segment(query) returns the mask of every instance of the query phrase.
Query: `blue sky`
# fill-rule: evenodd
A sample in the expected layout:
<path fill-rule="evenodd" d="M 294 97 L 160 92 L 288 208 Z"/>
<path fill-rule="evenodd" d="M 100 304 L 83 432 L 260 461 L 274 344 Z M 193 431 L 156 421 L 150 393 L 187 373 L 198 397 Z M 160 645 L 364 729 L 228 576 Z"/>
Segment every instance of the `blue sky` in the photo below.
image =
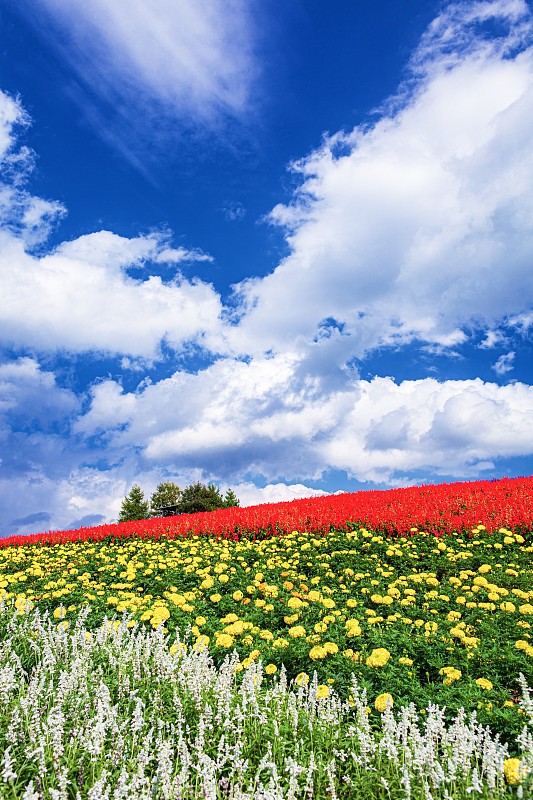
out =
<path fill-rule="evenodd" d="M 533 321 L 533 22 L 531 5 L 521 0 L 485 0 L 455 3 L 383 0 L 360 2 L 197 0 L 90 0 L 8 0 L 0 11 L 0 536 L 116 520 L 122 499 L 135 481 L 149 494 L 161 480 L 214 482 L 249 504 L 347 490 L 533 473 L 532 341 Z"/>

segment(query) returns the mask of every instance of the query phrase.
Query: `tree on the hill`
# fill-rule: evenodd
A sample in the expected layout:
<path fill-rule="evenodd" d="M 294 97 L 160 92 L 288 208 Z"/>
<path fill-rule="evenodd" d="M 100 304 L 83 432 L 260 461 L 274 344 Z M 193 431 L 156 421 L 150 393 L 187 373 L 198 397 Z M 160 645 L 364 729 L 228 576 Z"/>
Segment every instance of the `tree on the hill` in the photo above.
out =
<path fill-rule="evenodd" d="M 240 502 L 236 495 L 232 489 L 228 489 L 225 494 L 223 502 L 225 507 L 236 507 L 240 506 Z"/>
<path fill-rule="evenodd" d="M 178 505 L 177 513 L 194 513 L 204 511 L 212 511 L 224 507 L 224 499 L 217 487 L 212 484 L 207 485 L 197 482 L 186 487 L 182 492 L 181 498 Z"/>
<path fill-rule="evenodd" d="M 120 513 L 118 519 L 119 523 L 131 520 L 139 520 L 148 518 L 149 514 L 149 503 L 144 499 L 144 494 L 139 485 L 135 484 L 128 495 L 123 500 Z"/>
<path fill-rule="evenodd" d="M 161 513 L 161 508 L 167 506 L 171 506 L 179 504 L 181 498 L 182 492 L 179 486 L 173 482 L 167 481 L 159 484 L 154 492 L 152 493 L 150 501 L 150 516 L 159 516 Z"/>

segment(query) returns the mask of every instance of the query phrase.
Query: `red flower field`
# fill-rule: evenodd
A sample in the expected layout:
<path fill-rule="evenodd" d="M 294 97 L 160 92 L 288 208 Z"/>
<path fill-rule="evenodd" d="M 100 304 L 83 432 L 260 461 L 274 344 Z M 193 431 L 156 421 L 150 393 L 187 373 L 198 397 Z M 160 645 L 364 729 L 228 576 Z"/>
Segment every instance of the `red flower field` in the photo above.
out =
<path fill-rule="evenodd" d="M 74 541 L 100 541 L 109 537 L 124 538 L 132 536 L 158 538 L 162 536 L 169 538 L 187 535 L 208 535 L 236 540 L 242 537 L 260 538 L 299 530 L 319 533 L 356 524 L 392 535 L 409 535 L 413 527 L 437 536 L 470 530 L 477 525 L 484 525 L 488 532 L 504 527 L 522 531 L 530 530 L 533 523 L 533 476 L 522 478 L 453 483 L 386 490 L 364 491 L 237 508 L 220 509 L 216 511 L 103 525 L 75 530 L 57 531 L 25 536 L 11 536 L 0 540 L 0 547 L 16 545 L 64 543 Z"/>

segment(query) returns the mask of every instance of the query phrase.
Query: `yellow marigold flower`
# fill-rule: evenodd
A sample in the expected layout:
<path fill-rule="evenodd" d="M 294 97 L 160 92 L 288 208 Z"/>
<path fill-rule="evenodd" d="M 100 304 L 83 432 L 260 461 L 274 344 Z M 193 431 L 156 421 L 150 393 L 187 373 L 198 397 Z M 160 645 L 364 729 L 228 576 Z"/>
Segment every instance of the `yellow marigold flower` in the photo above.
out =
<path fill-rule="evenodd" d="M 238 602 L 242 600 L 244 596 L 243 592 L 240 590 L 236 590 L 233 594 L 232 596 L 234 600 Z"/>
<path fill-rule="evenodd" d="M 234 643 L 234 638 L 231 634 L 220 633 L 216 632 L 216 645 L 227 648 L 231 647 Z"/>
<path fill-rule="evenodd" d="M 53 614 L 54 618 L 59 619 L 63 619 L 66 615 L 66 610 L 64 607 L 60 606 L 61 607 L 55 608 Z"/>
<path fill-rule="evenodd" d="M 327 654 L 326 650 L 322 647 L 318 645 L 314 647 L 309 651 L 309 657 L 313 660 L 317 660 L 325 658 Z"/>
<path fill-rule="evenodd" d="M 220 594 L 216 593 L 210 596 L 210 600 L 214 603 L 218 603 L 222 598 L 222 597 Z"/>
<path fill-rule="evenodd" d="M 462 614 L 460 612 L 451 610 L 446 617 L 448 621 L 455 622 L 461 619 Z"/>
<path fill-rule="evenodd" d="M 525 614 L 533 614 L 533 605 L 532 605 L 528 603 L 521 605 L 519 608 L 520 613 Z"/>
<path fill-rule="evenodd" d="M 378 648 L 373 650 L 371 654 L 367 657 L 366 662 L 366 666 L 377 667 L 382 667 L 386 665 L 389 660 L 391 656 L 390 652 L 385 648 Z"/>
<path fill-rule="evenodd" d="M 500 610 L 504 611 L 505 612 L 514 612 L 516 609 L 516 607 L 512 602 L 508 601 L 503 601 L 500 605 Z"/>
<path fill-rule="evenodd" d="M 527 775 L 529 771 L 526 766 L 521 764 L 521 761 L 517 758 L 508 758 L 504 760 L 504 774 L 508 784 L 516 784 L 521 782 Z"/>
<path fill-rule="evenodd" d="M 251 651 L 249 655 L 250 657 L 251 658 L 255 660 L 260 657 L 260 651 L 256 649 L 255 649 Z"/>
<path fill-rule="evenodd" d="M 289 645 L 289 641 L 284 638 L 281 637 L 276 639 L 272 642 L 272 646 L 273 648 L 282 649 L 287 648 Z"/>
<path fill-rule="evenodd" d="M 394 704 L 392 695 L 388 693 L 384 693 L 379 695 L 376 699 L 374 704 L 376 709 L 381 713 L 385 712 L 388 703 L 391 708 Z"/>
<path fill-rule="evenodd" d="M 328 653 L 331 654 L 335 654 L 339 652 L 339 650 L 338 645 L 332 642 L 325 642 L 323 645 L 324 650 Z"/>
<path fill-rule="evenodd" d="M 515 540 L 514 541 L 514 537 L 509 536 L 505 536 L 503 541 L 504 541 L 505 544 L 513 544 Z"/>
<path fill-rule="evenodd" d="M 351 638 L 359 636 L 363 633 L 358 622 L 353 620 L 348 620 L 345 625 L 347 633 L 346 634 L 348 638 Z"/>
<path fill-rule="evenodd" d="M 299 619 L 299 614 L 297 613 L 289 616 L 284 616 L 284 620 L 286 624 L 291 625 Z"/>
<path fill-rule="evenodd" d="M 412 666 L 413 664 L 413 660 L 407 657 L 400 657 L 398 660 L 399 663 L 406 666 Z"/>
<path fill-rule="evenodd" d="M 319 591 L 315 590 L 311 590 L 307 595 L 307 599 L 312 602 L 318 602 L 321 598 L 321 594 Z"/>
<path fill-rule="evenodd" d="M 270 641 L 274 639 L 274 636 L 271 631 L 265 629 L 260 631 L 259 636 L 262 639 L 266 641 Z"/>
<path fill-rule="evenodd" d="M 314 625 L 314 629 L 316 633 L 323 633 L 327 631 L 327 624 L 323 622 L 319 622 Z"/>
<path fill-rule="evenodd" d="M 277 666 L 271 663 L 265 667 L 265 673 L 269 675 L 274 674 L 277 670 Z"/>
<path fill-rule="evenodd" d="M 242 665 L 244 669 L 248 669 L 253 663 L 254 661 L 252 658 L 248 657 L 247 657 L 243 659 L 242 664 Z"/>
<path fill-rule="evenodd" d="M 231 635 L 239 635 L 243 633 L 245 629 L 245 622 L 238 620 L 225 627 L 224 632 Z"/>
<path fill-rule="evenodd" d="M 301 672 L 296 676 L 295 681 L 296 685 L 300 686 L 303 685 L 307 685 L 309 682 L 309 675 L 305 672 Z"/>
<path fill-rule="evenodd" d="M 456 668 L 448 666 L 443 668 L 438 673 L 445 676 L 443 683 L 446 685 L 451 685 L 455 680 L 459 680 L 462 676 L 462 672 Z"/>
<path fill-rule="evenodd" d="M 328 686 L 323 684 L 319 684 L 317 687 L 317 698 L 322 699 L 324 699 L 328 697 L 330 693 L 330 689 Z"/>
<path fill-rule="evenodd" d="M 295 638 L 304 637 L 306 634 L 305 626 L 300 625 L 288 628 L 288 633 L 291 638 Z"/>
<path fill-rule="evenodd" d="M 357 600 L 353 599 L 354 598 L 349 598 L 346 602 L 346 606 L 349 608 L 353 608 L 357 606 L 358 604 Z"/>
<path fill-rule="evenodd" d="M 481 574 L 485 574 L 491 571 L 491 565 L 486 564 L 482 564 L 478 569 L 478 572 Z"/>
<path fill-rule="evenodd" d="M 493 686 L 492 682 L 490 680 L 483 678 L 479 678 L 475 680 L 475 683 L 481 688 L 488 691 L 492 690 Z"/>
<path fill-rule="evenodd" d="M 288 601 L 287 604 L 288 608 L 293 609 L 297 609 L 303 607 L 304 604 L 300 598 L 292 596 Z"/>

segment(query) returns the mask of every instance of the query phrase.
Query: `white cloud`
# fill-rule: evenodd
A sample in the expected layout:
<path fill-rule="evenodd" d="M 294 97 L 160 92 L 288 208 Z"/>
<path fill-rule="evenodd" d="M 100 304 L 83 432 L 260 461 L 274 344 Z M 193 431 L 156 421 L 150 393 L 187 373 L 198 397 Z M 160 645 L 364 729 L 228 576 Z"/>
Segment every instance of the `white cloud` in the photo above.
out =
<path fill-rule="evenodd" d="M 29 246 L 43 242 L 49 234 L 52 226 L 67 212 L 61 203 L 32 196 L 23 186 L 31 173 L 34 163 L 34 153 L 26 146 L 17 147 L 18 130 L 29 124 L 29 117 L 18 100 L 0 90 L 0 165 L 2 176 L 0 183 L 0 225 L 11 231 Z"/>
<path fill-rule="evenodd" d="M 4 92 L 0 92 L 0 161 L 3 162 L 10 156 L 14 141 L 13 130 L 17 125 L 22 126 L 27 125 L 29 121 L 27 114 L 18 100 Z"/>
<path fill-rule="evenodd" d="M 63 244 L 48 256 L 36 257 L 25 252 L 22 242 L 9 233 L 0 233 L 0 334 L 4 343 L 43 350 L 98 351 L 148 358 L 156 358 L 163 339 L 175 350 L 192 341 L 209 348 L 220 329 L 220 298 L 211 286 L 198 280 L 185 280 L 178 272 L 172 280 L 164 282 L 155 274 L 138 279 L 131 277 L 126 270 L 135 267 L 142 267 L 159 253 L 164 245 L 154 236 L 127 239 L 104 230 Z"/>
<path fill-rule="evenodd" d="M 20 420 L 24 420 L 25 429 L 37 420 L 46 425 L 70 416 L 79 409 L 79 400 L 73 392 L 58 386 L 53 372 L 42 370 L 38 362 L 29 357 L 21 357 L 16 361 L 0 364 L 0 418 L 3 424 L 3 436 L 7 434 L 7 417 L 14 415 Z"/>
<path fill-rule="evenodd" d="M 257 75 L 257 65 L 254 50 L 255 25 L 251 7 L 236 0 L 204 0 L 199 4 L 191 0 L 120 0 L 73 3 L 68 0 L 21 0 L 20 6 L 41 35 L 46 36 L 77 78 L 68 89 L 102 136 L 125 150 L 131 145 L 132 136 L 140 134 L 150 141 L 151 149 L 157 147 L 158 137 L 168 138 L 176 133 L 176 123 L 190 127 L 210 125 L 228 116 L 242 118 L 250 109 L 251 94 Z"/>
<path fill-rule="evenodd" d="M 513 369 L 513 363 L 515 358 L 515 354 L 514 350 L 509 352 L 501 355 L 492 367 L 492 368 L 497 374 L 501 376 L 505 374 Z"/>
<path fill-rule="evenodd" d="M 445 8 L 414 58 L 408 82 L 375 124 L 325 138 L 323 146 L 293 166 L 302 181 L 291 205 L 277 205 L 271 213 L 271 220 L 285 229 L 290 252 L 270 276 L 241 283 L 242 318 L 231 339 L 236 352 L 307 350 L 323 320 L 331 317 L 344 325 L 342 345 L 347 355 L 361 356 L 380 345 L 405 343 L 413 338 L 450 347 L 467 337 L 467 329 L 494 327 L 507 316 L 523 314 L 530 309 L 533 297 L 533 275 L 530 255 L 533 242 L 533 59 L 531 19 L 525 3 L 509 2 L 467 3 Z M 504 38 L 482 37 L 475 18 L 492 21 L 501 14 L 498 24 L 511 27 Z"/>
<path fill-rule="evenodd" d="M 213 257 L 199 250 L 190 250 L 182 247 L 174 248 L 166 247 L 157 254 L 153 260 L 157 263 L 162 263 L 175 264 L 185 262 L 202 261 L 213 262 Z"/>
<path fill-rule="evenodd" d="M 505 343 L 507 340 L 505 335 L 499 330 L 486 330 L 485 337 L 478 346 L 482 349 L 491 349 L 498 345 Z"/>
<path fill-rule="evenodd" d="M 103 432 L 103 445 L 115 458 L 134 447 L 142 449 L 142 464 L 180 469 L 200 469 L 210 479 L 238 482 L 253 474 L 272 482 L 318 479 L 329 469 L 343 470 L 360 481 L 392 482 L 419 474 L 474 476 L 494 467 L 494 460 L 533 453 L 533 434 L 530 423 L 533 406 L 533 387 L 519 383 L 503 386 L 476 380 L 440 382 L 432 379 L 396 383 L 390 378 L 347 381 L 333 389 L 300 374 L 298 362 L 285 356 L 247 363 L 222 360 L 195 375 L 180 373 L 132 393 L 124 393 L 116 383 L 109 381 L 97 386 L 89 412 L 80 418 L 75 429 L 87 437 Z"/>
<path fill-rule="evenodd" d="M 241 508 L 242 507 L 267 503 L 274 503 L 324 495 L 329 494 L 322 490 L 313 489 L 302 484 L 289 484 L 279 483 L 269 484 L 263 487 L 258 487 L 251 482 L 244 482 L 231 487 L 229 484 L 227 488 L 232 488 L 239 499 Z"/>

